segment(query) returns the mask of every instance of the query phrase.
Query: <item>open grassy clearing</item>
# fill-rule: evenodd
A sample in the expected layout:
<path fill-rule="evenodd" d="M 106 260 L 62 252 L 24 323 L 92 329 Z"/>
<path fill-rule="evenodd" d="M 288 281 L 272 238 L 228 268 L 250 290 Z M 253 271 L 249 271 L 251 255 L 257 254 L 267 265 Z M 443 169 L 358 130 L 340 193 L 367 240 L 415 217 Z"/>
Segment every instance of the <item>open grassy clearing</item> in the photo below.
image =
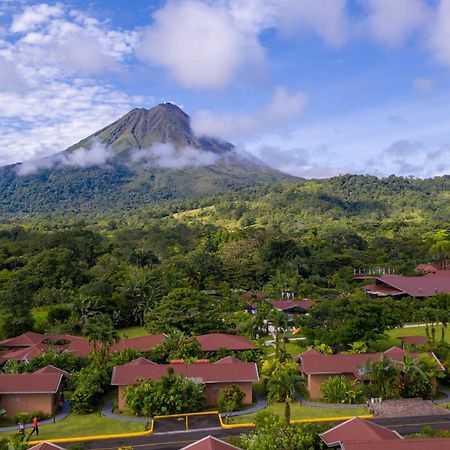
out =
<path fill-rule="evenodd" d="M 316 418 L 337 417 L 364 415 L 369 413 L 366 407 L 357 408 L 337 408 L 315 407 L 307 405 L 302 405 L 297 402 L 291 404 L 291 420 L 310 419 Z M 279 415 L 280 417 L 284 417 L 284 403 L 276 403 L 267 406 L 264 410 Z M 252 413 L 246 415 L 238 416 L 233 418 L 232 423 L 248 423 L 253 422 L 257 413 Z"/>
<path fill-rule="evenodd" d="M 388 331 L 388 335 L 394 338 L 401 336 L 413 336 L 415 335 L 426 336 L 426 327 L 414 327 L 410 328 L 398 328 Z M 435 337 L 437 341 L 440 341 L 441 337 L 442 326 L 435 326 L 436 332 Z M 450 326 L 445 333 L 445 341 L 450 344 Z M 399 342 L 400 345 L 400 341 Z"/>
<path fill-rule="evenodd" d="M 52 424 L 39 426 L 39 437 L 32 436 L 32 439 L 46 440 L 49 439 L 106 434 L 116 434 L 123 433 L 144 431 L 144 424 L 137 422 L 125 422 L 101 416 L 99 412 L 85 415 L 79 415 L 72 413 L 67 417 L 59 422 Z M 31 430 L 31 425 L 26 430 L 27 432 Z M 10 432 L 7 434 L 16 434 Z"/>
<path fill-rule="evenodd" d="M 134 327 L 123 328 L 118 330 L 118 331 L 120 338 L 131 338 L 145 336 L 150 335 L 144 327 L 136 326 L 132 326 Z"/>

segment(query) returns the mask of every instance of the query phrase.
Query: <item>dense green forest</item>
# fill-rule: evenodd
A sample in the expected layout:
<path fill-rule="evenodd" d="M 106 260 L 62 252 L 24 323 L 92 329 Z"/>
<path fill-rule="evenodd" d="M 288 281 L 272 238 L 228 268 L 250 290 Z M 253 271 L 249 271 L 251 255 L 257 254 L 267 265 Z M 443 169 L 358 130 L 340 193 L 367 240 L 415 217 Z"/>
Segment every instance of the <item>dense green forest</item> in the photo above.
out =
<path fill-rule="evenodd" d="M 240 292 L 251 289 L 265 291 L 277 299 L 284 288 L 296 291 L 299 297 L 325 298 L 359 289 L 352 280 L 354 269 L 383 266 L 407 274 L 419 263 L 432 260 L 429 250 L 435 243 L 449 240 L 450 194 L 450 176 L 424 180 L 395 177 L 383 178 L 347 175 L 326 180 L 301 180 L 294 183 L 278 184 L 194 200 L 162 203 L 122 212 L 111 210 L 88 215 L 60 214 L 18 218 L 4 217 L 0 230 L 0 305 L 2 309 L 0 335 L 9 336 L 33 328 L 40 331 L 56 330 L 79 331 L 86 317 L 96 312 L 107 314 L 117 328 L 142 323 L 144 315 L 175 289 L 218 290 L 226 300 L 220 308 L 227 310 L 239 309 L 236 303 Z M 47 321 L 34 323 L 30 310 L 50 309 Z"/>

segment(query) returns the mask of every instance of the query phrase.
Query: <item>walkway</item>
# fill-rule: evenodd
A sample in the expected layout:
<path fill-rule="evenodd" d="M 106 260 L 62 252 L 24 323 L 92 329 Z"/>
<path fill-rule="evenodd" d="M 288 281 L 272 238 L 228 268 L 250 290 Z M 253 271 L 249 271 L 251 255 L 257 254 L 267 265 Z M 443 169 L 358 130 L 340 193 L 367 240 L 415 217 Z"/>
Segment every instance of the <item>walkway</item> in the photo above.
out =
<path fill-rule="evenodd" d="M 267 403 L 264 397 L 260 395 L 261 396 L 257 396 L 257 401 L 256 405 L 250 408 L 244 410 L 232 412 L 233 413 L 221 413 L 220 415 L 223 417 L 232 417 L 244 415 L 258 412 L 266 408 L 267 404 Z"/>
<path fill-rule="evenodd" d="M 71 411 L 71 406 L 69 400 L 65 400 L 61 409 L 57 415 L 53 418 L 45 420 L 39 421 L 39 426 L 50 424 L 61 421 L 63 419 L 69 415 Z M 17 431 L 18 429 L 18 425 L 13 425 L 15 426 L 4 427 L 0 427 L 0 432 L 13 431 Z M 27 423 L 25 429 L 29 428 L 32 425 Z"/>
<path fill-rule="evenodd" d="M 129 416 L 118 414 L 113 413 L 113 398 L 106 398 L 101 411 L 102 415 L 103 415 L 109 418 L 126 422 L 135 422 L 148 423 L 150 419 L 146 418 Z"/>
<path fill-rule="evenodd" d="M 436 400 L 432 400 L 434 404 L 435 403 L 450 403 L 450 388 L 447 387 L 442 385 L 438 385 L 438 389 L 437 387 L 438 392 L 442 392 L 445 393 L 446 397 L 441 399 Z"/>

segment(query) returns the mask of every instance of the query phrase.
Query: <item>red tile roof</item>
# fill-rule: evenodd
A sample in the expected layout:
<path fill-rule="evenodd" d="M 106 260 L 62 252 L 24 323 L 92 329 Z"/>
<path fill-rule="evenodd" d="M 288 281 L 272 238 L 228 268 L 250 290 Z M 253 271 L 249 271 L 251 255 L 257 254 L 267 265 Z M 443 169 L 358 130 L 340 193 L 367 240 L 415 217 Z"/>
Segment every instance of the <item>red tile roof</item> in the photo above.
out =
<path fill-rule="evenodd" d="M 395 440 L 402 439 L 400 435 L 396 432 L 366 420 L 354 417 L 319 435 L 326 445 L 330 447 L 338 446 L 343 442 L 357 440 L 363 438 L 368 441 Z"/>
<path fill-rule="evenodd" d="M 431 273 L 421 276 L 408 277 L 400 275 L 384 275 L 377 278 L 378 281 L 398 290 L 406 293 L 411 296 L 418 297 L 422 297 L 433 296 L 437 293 L 450 293 L 450 270 L 440 270 L 435 273 Z"/>
<path fill-rule="evenodd" d="M 63 374 L 55 373 L 51 373 L 39 374 L 34 373 L 30 374 L 0 374 L 0 394 L 39 393 L 54 393 L 58 391 L 61 381 L 63 378 Z"/>
<path fill-rule="evenodd" d="M 431 264 L 423 263 L 425 264 L 420 264 L 415 268 L 415 272 L 430 273 L 434 273 L 438 271 L 443 270 L 443 268 L 441 265 L 437 264 Z"/>
<path fill-rule="evenodd" d="M 356 378 L 360 378 L 362 374 L 360 373 L 359 369 L 365 366 L 368 360 L 373 361 L 377 361 L 381 359 L 383 353 L 353 354 L 344 354 L 326 355 L 313 351 L 308 351 L 301 354 L 297 357 L 297 361 L 301 363 L 300 371 L 307 374 L 335 374 L 350 373 L 354 374 Z M 394 347 L 384 352 L 384 356 L 388 359 L 394 361 L 403 362 L 404 355 L 408 355 L 414 359 L 418 357 L 420 353 L 407 352 L 397 347 Z M 434 358 L 442 371 L 443 369 L 442 365 L 433 352 L 428 354 Z"/>
<path fill-rule="evenodd" d="M 271 302 L 274 307 L 278 309 L 283 311 L 288 310 L 294 308 L 300 308 L 304 310 L 307 310 L 315 303 L 310 300 L 291 300 L 293 301 L 285 300 L 280 300 L 278 301 L 273 301 Z"/>
<path fill-rule="evenodd" d="M 0 346 L 11 347 L 9 348 L 18 347 L 28 347 L 32 345 L 37 344 L 42 342 L 42 334 L 36 333 L 30 331 L 22 334 L 13 338 L 7 339 L 0 341 Z"/>
<path fill-rule="evenodd" d="M 51 347 L 51 346 L 44 344 L 39 343 L 25 348 L 20 348 L 3 353 L 0 357 L 0 363 L 10 360 L 21 361 L 27 361 L 48 351 Z"/>
<path fill-rule="evenodd" d="M 155 346 L 163 343 L 166 336 L 162 334 L 151 335 L 139 337 L 123 339 L 111 347 L 111 351 L 119 351 L 123 350 L 127 348 L 133 348 L 139 351 L 145 352 L 149 350 Z"/>
<path fill-rule="evenodd" d="M 404 336 L 396 338 L 403 342 L 410 345 L 424 345 L 427 341 L 427 337 L 418 335 L 414 335 L 416 336 Z"/>
<path fill-rule="evenodd" d="M 30 449 L 27 450 L 66 450 L 64 448 L 52 443 L 48 442 L 43 442 L 41 443 L 28 448 Z"/>
<path fill-rule="evenodd" d="M 363 286 L 361 288 L 371 294 L 381 296 L 389 296 L 404 295 L 405 293 L 404 291 L 382 284 L 376 285 L 378 284 L 372 284 Z"/>
<path fill-rule="evenodd" d="M 233 351 L 250 350 L 256 350 L 258 347 L 245 337 L 239 336 L 220 333 L 213 333 L 197 336 L 196 337 L 200 343 L 202 351 L 209 352 L 217 351 L 223 348 Z"/>
<path fill-rule="evenodd" d="M 111 383 L 113 385 L 133 385 L 137 383 L 139 379 L 157 380 L 168 373 L 168 368 L 173 368 L 175 374 L 204 383 L 239 382 L 251 382 L 259 380 L 257 368 L 255 363 L 244 362 L 234 363 L 230 364 L 226 362 L 221 363 L 197 364 L 168 364 L 162 365 L 154 363 L 137 365 L 133 361 L 129 364 L 114 366 Z"/>
<path fill-rule="evenodd" d="M 208 436 L 204 438 L 187 446 L 182 448 L 181 450 L 235 450 L 239 448 L 227 443 L 212 436 Z"/>
<path fill-rule="evenodd" d="M 227 356 L 213 363 L 214 364 L 231 364 L 242 363 L 242 361 L 234 357 L 230 356 Z"/>
<path fill-rule="evenodd" d="M 40 369 L 39 369 L 32 373 L 39 374 L 43 374 L 54 373 L 61 374 L 67 377 L 70 376 L 70 373 L 68 372 L 58 368 L 52 365 L 48 365 L 44 367 Z"/>
<path fill-rule="evenodd" d="M 450 438 L 432 438 L 430 439 L 414 439 L 392 440 L 387 440 L 375 442 L 376 441 L 355 441 L 345 442 L 341 450 L 450 450 Z"/>

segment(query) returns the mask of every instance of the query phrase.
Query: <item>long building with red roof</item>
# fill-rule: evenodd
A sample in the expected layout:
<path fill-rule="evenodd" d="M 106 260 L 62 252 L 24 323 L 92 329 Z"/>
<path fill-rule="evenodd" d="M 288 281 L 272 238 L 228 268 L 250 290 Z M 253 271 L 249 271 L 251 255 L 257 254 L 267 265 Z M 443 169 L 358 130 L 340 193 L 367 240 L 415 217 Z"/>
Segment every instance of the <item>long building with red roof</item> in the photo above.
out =
<path fill-rule="evenodd" d="M 214 363 L 210 363 L 202 360 L 197 363 L 191 364 L 182 363 L 160 364 L 141 358 L 133 361 L 127 364 L 115 366 L 112 374 L 111 385 L 118 387 L 118 399 L 119 409 L 125 409 L 125 402 L 123 396 L 123 390 L 128 386 L 137 384 L 141 379 L 150 380 L 158 380 L 167 374 L 169 368 L 173 369 L 175 374 L 205 385 L 205 391 L 207 404 L 212 405 L 217 404 L 218 399 L 221 389 L 230 384 L 236 384 L 245 395 L 242 403 L 247 404 L 252 404 L 252 383 L 259 380 L 259 376 L 256 363 L 244 362 L 232 357 L 226 357 Z"/>

